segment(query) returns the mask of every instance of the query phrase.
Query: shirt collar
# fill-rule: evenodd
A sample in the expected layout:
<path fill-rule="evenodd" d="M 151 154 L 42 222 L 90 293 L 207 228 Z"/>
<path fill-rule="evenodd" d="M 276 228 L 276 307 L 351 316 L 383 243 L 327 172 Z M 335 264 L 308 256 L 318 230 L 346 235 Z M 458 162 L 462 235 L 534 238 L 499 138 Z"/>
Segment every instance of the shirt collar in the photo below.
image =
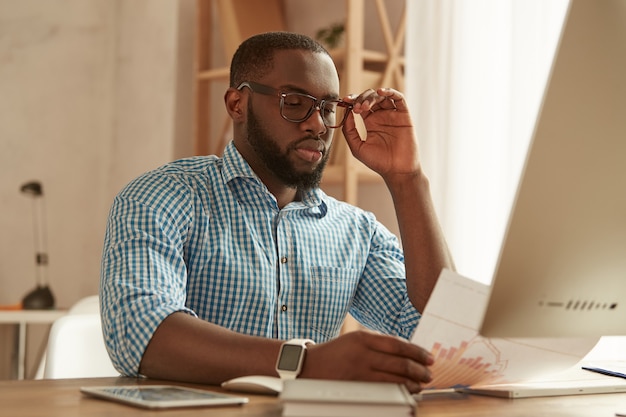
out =
<path fill-rule="evenodd" d="M 248 178 L 254 181 L 265 189 L 269 193 L 265 186 L 244 158 L 238 151 L 232 141 L 229 142 L 224 151 L 223 163 L 223 175 L 226 183 L 238 178 Z M 319 207 L 321 213 L 326 213 L 326 204 L 324 201 L 326 194 L 318 187 L 306 191 L 302 197 L 302 201 L 296 202 L 309 208 Z"/>

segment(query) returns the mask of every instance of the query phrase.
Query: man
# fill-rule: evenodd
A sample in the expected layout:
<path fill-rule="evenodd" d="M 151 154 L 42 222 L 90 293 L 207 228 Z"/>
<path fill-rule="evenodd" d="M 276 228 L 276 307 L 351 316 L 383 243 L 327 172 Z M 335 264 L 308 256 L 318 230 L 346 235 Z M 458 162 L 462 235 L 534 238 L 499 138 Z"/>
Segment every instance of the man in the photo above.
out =
<path fill-rule="evenodd" d="M 420 164 L 416 139 L 402 94 L 386 87 L 339 99 L 339 79 L 333 62 L 327 51 L 309 37 L 280 32 L 253 36 L 240 45 L 231 62 L 230 88 L 225 93 L 225 106 L 233 122 L 233 141 L 226 147 L 223 158 L 212 156 L 183 159 L 145 174 L 132 182 L 116 197 L 109 217 L 102 264 L 101 289 L 103 327 L 107 346 L 115 367 L 124 374 L 214 384 L 243 375 L 278 375 L 274 365 L 286 339 L 308 339 L 299 377 L 403 382 L 415 393 L 431 378 L 428 367 L 434 361 L 427 351 L 406 341 L 411 336 L 442 267 L 453 267 L 432 205 L 428 182 Z M 354 156 L 382 176 L 392 195 L 403 242 L 404 256 L 396 238 L 370 214 L 326 196 L 318 186 L 332 143 L 334 129 L 341 127 Z M 340 335 L 341 324 L 348 312 L 373 331 L 358 331 Z M 362 141 L 355 127 L 354 114 L 361 114 L 368 134 Z"/>

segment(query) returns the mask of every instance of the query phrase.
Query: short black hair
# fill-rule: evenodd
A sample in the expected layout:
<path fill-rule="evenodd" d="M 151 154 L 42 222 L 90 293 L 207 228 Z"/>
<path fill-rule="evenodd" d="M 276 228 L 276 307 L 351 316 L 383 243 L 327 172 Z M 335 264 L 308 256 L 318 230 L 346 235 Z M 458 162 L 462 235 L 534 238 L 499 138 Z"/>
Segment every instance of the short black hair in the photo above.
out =
<path fill-rule="evenodd" d="M 254 35 L 246 40 L 239 46 L 232 59 L 230 69 L 230 87 L 237 87 L 241 82 L 248 81 L 253 81 L 267 74 L 273 67 L 273 62 L 274 52 L 280 50 L 305 50 L 317 53 L 322 53 L 329 55 L 328 51 L 319 43 L 313 39 L 305 35 L 289 32 L 268 32 Z"/>

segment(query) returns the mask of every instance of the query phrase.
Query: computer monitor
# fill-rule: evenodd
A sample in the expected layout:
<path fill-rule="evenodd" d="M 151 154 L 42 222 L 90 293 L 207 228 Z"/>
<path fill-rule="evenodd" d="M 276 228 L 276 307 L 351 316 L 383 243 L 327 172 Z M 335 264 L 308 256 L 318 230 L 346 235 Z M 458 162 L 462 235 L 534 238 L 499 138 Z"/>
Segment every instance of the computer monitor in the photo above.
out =
<path fill-rule="evenodd" d="M 480 332 L 487 337 L 550 337 L 626 335 L 626 0 L 574 0 L 570 3 L 547 85 L 494 274 L 489 301 Z"/>

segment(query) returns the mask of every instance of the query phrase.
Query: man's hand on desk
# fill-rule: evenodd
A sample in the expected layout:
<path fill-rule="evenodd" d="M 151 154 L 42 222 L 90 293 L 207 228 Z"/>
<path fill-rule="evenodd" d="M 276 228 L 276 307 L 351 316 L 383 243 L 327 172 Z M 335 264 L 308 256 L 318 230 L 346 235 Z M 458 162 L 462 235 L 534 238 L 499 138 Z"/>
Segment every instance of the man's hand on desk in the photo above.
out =
<path fill-rule="evenodd" d="M 431 381 L 431 374 L 429 368 L 435 361 L 429 352 L 417 346 L 399 338 L 366 331 L 354 331 L 325 343 L 309 346 L 301 377 L 311 378 L 389 382 L 404 383 L 411 392 L 416 393 L 422 390 L 422 385 Z"/>

